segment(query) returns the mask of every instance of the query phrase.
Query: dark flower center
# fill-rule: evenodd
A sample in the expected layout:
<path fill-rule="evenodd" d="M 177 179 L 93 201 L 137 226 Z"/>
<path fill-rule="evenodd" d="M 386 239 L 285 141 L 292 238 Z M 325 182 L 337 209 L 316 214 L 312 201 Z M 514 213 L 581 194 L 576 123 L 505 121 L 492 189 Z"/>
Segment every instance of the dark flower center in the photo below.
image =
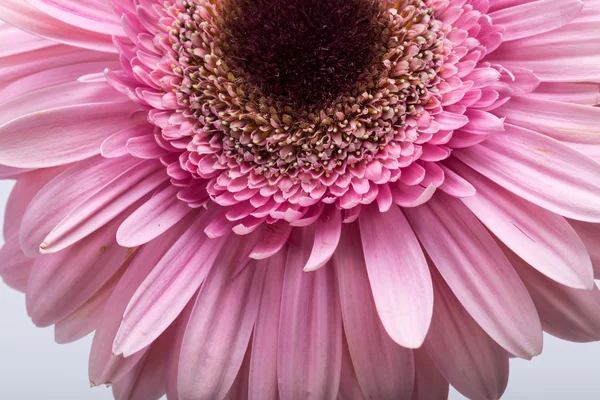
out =
<path fill-rule="evenodd" d="M 236 68 L 246 76 L 248 81 L 259 89 L 264 96 L 285 97 L 296 105 L 321 105 L 349 92 L 371 64 L 381 57 L 383 41 L 382 36 L 385 27 L 379 17 L 382 10 L 377 1 L 367 0 L 231 0 L 224 27 L 228 49 L 224 52 Z"/>

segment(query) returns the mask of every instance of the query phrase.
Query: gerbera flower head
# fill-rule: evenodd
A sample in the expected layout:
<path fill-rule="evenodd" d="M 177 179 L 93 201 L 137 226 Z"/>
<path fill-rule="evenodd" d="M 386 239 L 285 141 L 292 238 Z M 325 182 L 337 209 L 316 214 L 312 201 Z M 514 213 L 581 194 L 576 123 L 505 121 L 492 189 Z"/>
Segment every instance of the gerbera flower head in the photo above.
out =
<path fill-rule="evenodd" d="M 600 294 L 593 281 L 600 273 L 600 138 L 598 134 L 600 6 L 596 0 L 400 0 L 88 0 L 4 0 L 0 7 L 0 95 L 0 177 L 17 180 L 8 203 L 0 274 L 8 285 L 25 292 L 28 312 L 36 326 L 55 326 L 57 342 L 67 343 L 95 331 L 88 372 L 93 385 L 112 384 L 116 399 L 231 399 L 446 399 L 450 385 L 471 399 L 500 399 L 507 385 L 509 356 L 531 359 L 542 351 L 542 331 L 570 341 L 600 341 Z"/>

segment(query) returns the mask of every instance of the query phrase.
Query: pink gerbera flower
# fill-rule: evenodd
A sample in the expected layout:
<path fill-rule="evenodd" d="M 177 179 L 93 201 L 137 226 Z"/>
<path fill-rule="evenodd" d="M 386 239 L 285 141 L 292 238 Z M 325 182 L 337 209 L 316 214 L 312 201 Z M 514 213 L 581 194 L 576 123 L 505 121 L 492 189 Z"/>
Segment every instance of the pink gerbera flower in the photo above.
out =
<path fill-rule="evenodd" d="M 562 339 L 581 342 L 600 340 L 600 293 L 593 282 L 600 274 L 600 110 L 600 1 L 569 0 L 1 0 L 0 11 L 0 99 L 0 177 L 17 180 L 8 204 L 0 273 L 7 284 L 26 293 L 27 311 L 37 326 L 54 326 L 58 343 L 72 342 L 95 330 L 89 372 L 92 385 L 112 384 L 116 399 L 158 400 L 165 392 L 169 400 L 270 399 L 446 399 L 449 383 L 470 399 L 500 399 L 507 385 L 509 356 L 531 359 L 542 351 L 542 329 Z"/>

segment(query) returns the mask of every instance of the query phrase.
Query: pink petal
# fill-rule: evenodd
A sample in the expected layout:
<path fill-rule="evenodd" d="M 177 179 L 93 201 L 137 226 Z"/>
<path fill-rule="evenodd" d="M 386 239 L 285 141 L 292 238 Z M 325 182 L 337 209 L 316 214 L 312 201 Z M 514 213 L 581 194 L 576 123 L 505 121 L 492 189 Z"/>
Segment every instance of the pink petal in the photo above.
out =
<path fill-rule="evenodd" d="M 84 2 L 77 0 L 26 0 L 26 2 L 49 16 L 68 24 L 86 30 L 108 35 L 125 36 L 118 17 L 109 6 L 105 0 L 87 0 Z"/>
<path fill-rule="evenodd" d="M 415 382 L 411 400 L 448 399 L 449 387 L 448 381 L 443 376 L 433 362 L 430 357 L 424 349 L 417 349 L 413 351 L 415 363 Z"/>
<path fill-rule="evenodd" d="M 129 113 L 133 110 L 129 103 L 98 103 L 69 106 L 45 110 L 41 112 L 26 115 L 0 126 L 0 162 L 6 165 L 28 168 L 41 168 L 65 164 L 76 161 L 82 160 L 100 153 L 100 146 L 107 136 L 130 125 L 130 118 Z M 52 140 L 46 140 L 52 136 Z M 39 146 L 43 142 L 45 146 Z"/>
<path fill-rule="evenodd" d="M 55 341 L 60 344 L 71 343 L 84 337 L 95 330 L 107 304 L 108 300 L 122 276 L 121 270 L 119 271 L 97 292 L 87 301 L 75 311 L 65 318 L 55 324 Z"/>
<path fill-rule="evenodd" d="M 459 175 L 454 172 L 444 165 L 440 165 L 444 172 L 444 182 L 439 188 L 444 192 L 454 197 L 462 198 L 472 196 L 476 194 L 476 189 L 469 182 Z"/>
<path fill-rule="evenodd" d="M 0 19 L 29 33 L 55 41 L 67 44 L 72 46 L 85 48 L 103 52 L 115 53 L 117 52 L 112 42 L 110 34 L 103 34 L 80 28 L 53 18 L 41 11 L 33 7 L 22 0 L 3 0 L 0 6 Z"/>
<path fill-rule="evenodd" d="M 525 199 L 560 215 L 579 220 L 594 222 L 600 222 L 600 182 L 597 178 L 600 174 L 600 164 L 582 155 L 576 151 L 557 141 L 529 130 L 508 125 L 506 132 L 501 135 L 493 135 L 477 146 L 467 149 L 456 150 L 453 154 L 463 162 L 500 185 Z"/>
<path fill-rule="evenodd" d="M 226 396 L 225 395 L 225 400 L 249 399 L 249 383 L 250 363 L 251 353 L 250 348 L 246 351 L 242 364 L 234 381 Z"/>
<path fill-rule="evenodd" d="M 113 385 L 113 393 L 116 400 L 159 400 L 165 393 L 165 378 L 167 374 L 167 360 L 171 349 L 172 343 L 175 339 L 177 332 L 176 325 L 164 333 L 151 347 L 140 362 L 122 378 Z"/>
<path fill-rule="evenodd" d="M 201 233 L 204 228 L 211 219 L 211 215 L 206 212 L 196 218 L 194 222 L 164 256 L 136 291 L 127 307 L 113 346 L 113 354 L 122 354 L 126 357 L 145 347 L 160 335 L 176 318 L 204 281 L 224 246 L 234 244 L 224 238 L 211 240 Z M 221 254 L 224 268 L 232 262 L 231 258 L 237 255 L 236 261 L 243 257 L 237 253 L 229 253 L 229 257 L 225 259 L 225 254 Z M 243 246 L 244 241 L 240 241 L 240 250 Z"/>
<path fill-rule="evenodd" d="M 66 317 L 82 305 L 100 289 L 127 260 L 131 253 L 127 249 L 119 247 L 113 239 L 118 225 L 123 218 L 114 221 L 89 236 L 76 246 L 70 248 L 57 254 L 43 256 L 37 258 L 27 286 L 27 310 L 34 323 L 39 326 L 48 326 Z"/>
<path fill-rule="evenodd" d="M 542 330 L 534 305 L 518 276 L 494 240 L 479 221 L 459 200 L 440 194 L 423 206 L 405 211 L 416 233 L 435 265 L 456 296 L 474 319 L 492 338 L 511 353 L 528 359 L 540 353 L 542 345 Z"/>
<path fill-rule="evenodd" d="M 102 227 L 129 207 L 138 208 L 139 201 L 160 185 L 166 181 L 167 177 L 163 167 L 159 162 L 146 162 L 135 166 L 91 196 L 73 209 L 44 239 L 40 247 L 40 252 L 46 254 L 55 253 L 68 247 Z"/>
<path fill-rule="evenodd" d="M 277 364 L 278 332 L 280 317 L 280 311 L 282 291 L 287 251 L 281 251 L 261 263 L 257 263 L 257 268 L 267 268 L 263 291 L 261 296 L 260 305 L 254 329 L 249 379 L 249 398 L 256 399 L 276 399 L 278 394 L 277 377 Z"/>
<path fill-rule="evenodd" d="M 568 221 L 583 242 L 591 259 L 594 271 L 594 278 L 599 280 L 600 276 L 600 224 L 595 224 L 572 220 Z"/>
<path fill-rule="evenodd" d="M 142 247 L 132 262 L 127 268 L 124 275 L 113 292 L 102 316 L 98 323 L 98 327 L 94 336 L 90 355 L 89 368 L 90 381 L 94 385 L 113 382 L 121 378 L 136 365 L 147 351 L 145 349 L 127 358 L 120 356 L 115 356 L 112 351 L 114 339 L 121 323 L 124 312 L 132 296 L 150 272 L 176 240 L 180 237 L 187 225 L 179 224 L 168 231 L 158 239 Z"/>
<path fill-rule="evenodd" d="M 155 195 L 140 207 L 124 221 L 117 231 L 117 241 L 121 246 L 128 247 L 136 247 L 156 238 L 178 222 L 190 213 L 191 209 L 187 204 L 177 198 L 177 194 L 180 189 L 174 186 L 169 185 Z"/>
<path fill-rule="evenodd" d="M 85 200 L 100 190 L 110 182 L 118 177 L 139 161 L 131 157 L 125 157 L 115 160 L 110 160 L 96 157 L 75 164 L 54 178 L 41 190 L 35 196 L 25 211 L 20 228 L 20 241 L 25 255 L 34 256 L 39 254 L 39 247 L 45 238 L 71 211 Z M 73 182 L 86 182 L 86 185 L 73 185 Z"/>
<path fill-rule="evenodd" d="M 334 254 L 333 263 L 337 272 L 344 329 L 357 378 L 364 394 L 364 398 L 376 399 L 409 398 L 413 388 L 414 368 L 412 352 L 394 342 L 387 333 L 379 319 L 370 286 L 362 249 L 360 233 L 356 224 L 345 225 L 339 249 Z"/>
<path fill-rule="evenodd" d="M 340 386 L 337 400 L 360 400 L 365 399 L 357 379 L 354 369 L 346 340 L 343 337 L 342 344 L 342 358 L 340 378 Z"/>
<path fill-rule="evenodd" d="M 255 248 L 250 256 L 251 258 L 258 259 L 263 259 L 268 258 L 280 251 L 287 242 L 288 239 L 291 234 L 293 227 L 287 222 L 283 221 L 268 225 L 264 229 L 263 234 Z"/>
<path fill-rule="evenodd" d="M 36 170 L 20 175 L 10 194 L 5 210 L 3 233 L 5 239 L 19 234 L 24 215 L 31 201 L 45 185 L 59 174 L 65 170 L 67 166 L 58 167 Z"/>
<path fill-rule="evenodd" d="M 338 294 L 334 278 L 333 268 L 329 265 L 314 272 L 306 273 L 302 269 L 308 259 L 312 241 L 311 229 L 296 230 L 292 237 L 288 254 L 284 279 L 279 329 L 277 363 L 279 393 L 282 400 L 310 399 L 317 400 L 336 399 L 339 388 L 342 350 L 342 325 Z"/>
<path fill-rule="evenodd" d="M 551 82 L 597 82 L 600 78 L 600 65 L 597 61 L 597 44 L 600 22 L 597 18 L 592 21 L 574 21 L 560 28 L 538 35 L 503 43 L 498 49 L 486 57 L 487 61 L 499 64 L 508 69 L 515 67 L 532 70 L 542 81 Z"/>
<path fill-rule="evenodd" d="M 553 335 L 565 340 L 577 342 L 588 342 L 600 340 L 600 290 L 594 285 L 592 290 L 573 289 L 559 284 L 538 273 L 513 253 L 505 248 L 505 252 L 526 286 L 537 308 L 544 330 Z"/>
<path fill-rule="evenodd" d="M 465 396 L 474 399 L 500 399 L 507 385 L 509 372 L 508 357 L 507 353 L 488 336 L 465 310 L 439 275 L 434 271 L 433 276 L 436 299 L 431 329 L 424 344 L 424 348 L 442 374 L 452 386 Z"/>
<path fill-rule="evenodd" d="M 498 109 L 498 113 L 507 117 L 507 122 L 517 126 L 535 131 L 555 139 L 593 158 L 600 162 L 600 135 L 596 134 L 597 122 L 600 118 L 600 108 L 531 98 L 515 98 Z"/>
<path fill-rule="evenodd" d="M 325 265 L 332 257 L 338 245 L 342 228 L 342 216 L 341 211 L 331 207 L 327 207 L 324 212 L 320 216 L 315 225 L 315 234 L 312 252 L 304 268 L 305 272 L 315 271 Z"/>
<path fill-rule="evenodd" d="M 385 329 L 394 341 L 404 347 L 417 348 L 422 344 L 430 325 L 433 305 L 433 296 L 429 270 L 419 243 L 406 219 L 398 207 L 393 207 L 386 213 L 381 213 L 373 207 L 365 207 L 359 218 L 360 232 L 367 270 L 378 314 Z"/>
<path fill-rule="evenodd" d="M 5 244 L 0 248 L 0 260 L 4 260 L 0 264 L 0 275 L 4 281 L 9 287 L 22 292 L 26 292 L 27 283 L 31 273 L 33 266 L 35 260 L 24 255 L 20 249 L 18 237 L 15 236 L 11 238 L 8 238 Z"/>
<path fill-rule="evenodd" d="M 183 341 L 179 366 L 178 385 L 179 400 L 223 399 L 232 385 L 242 363 L 250 338 L 258 309 L 266 268 L 253 266 L 245 269 L 235 277 L 231 277 L 232 269 L 228 264 L 212 269 L 198 296 Z"/>
<path fill-rule="evenodd" d="M 540 0 L 514 6 L 493 12 L 489 15 L 492 19 L 494 24 L 498 24 L 504 26 L 503 40 L 508 41 L 536 35 L 557 29 L 571 22 L 580 12 L 583 7 L 583 2 L 578 0 Z"/>
<path fill-rule="evenodd" d="M 467 206 L 487 228 L 517 254 L 540 272 L 559 283 L 576 288 L 593 288 L 593 274 L 592 265 L 584 245 L 575 232 L 564 218 L 527 201 L 502 188 L 456 160 L 449 165 L 477 188 L 477 194 L 462 200 Z"/>
<path fill-rule="evenodd" d="M 542 83 L 535 92 L 529 95 L 528 97 L 537 99 L 584 105 L 596 105 L 600 104 L 600 84 L 596 83 L 574 83 L 551 82 L 547 83 Z"/>

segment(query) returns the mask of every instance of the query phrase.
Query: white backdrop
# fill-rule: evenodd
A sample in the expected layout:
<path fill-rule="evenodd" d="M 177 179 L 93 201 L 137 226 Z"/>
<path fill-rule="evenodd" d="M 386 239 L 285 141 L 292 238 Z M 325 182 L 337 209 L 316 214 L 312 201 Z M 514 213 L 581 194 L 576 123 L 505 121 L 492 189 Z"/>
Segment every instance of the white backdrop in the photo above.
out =
<path fill-rule="evenodd" d="M 103 387 L 90 389 L 87 377 L 87 357 L 92 337 L 68 345 L 56 345 L 53 340 L 52 328 L 41 329 L 35 328 L 26 314 L 23 296 L 0 283 L 0 400 L 91 400 L 112 399 L 110 390 Z M 532 361 L 511 360 L 511 378 L 503 400 L 600 400 L 600 343 L 576 344 L 560 341 L 550 336 L 545 336 L 544 353 Z M 0 181 L 0 221 L 3 220 L 5 205 L 12 183 Z M 449 398 L 453 400 L 465 399 L 454 391 Z"/>

